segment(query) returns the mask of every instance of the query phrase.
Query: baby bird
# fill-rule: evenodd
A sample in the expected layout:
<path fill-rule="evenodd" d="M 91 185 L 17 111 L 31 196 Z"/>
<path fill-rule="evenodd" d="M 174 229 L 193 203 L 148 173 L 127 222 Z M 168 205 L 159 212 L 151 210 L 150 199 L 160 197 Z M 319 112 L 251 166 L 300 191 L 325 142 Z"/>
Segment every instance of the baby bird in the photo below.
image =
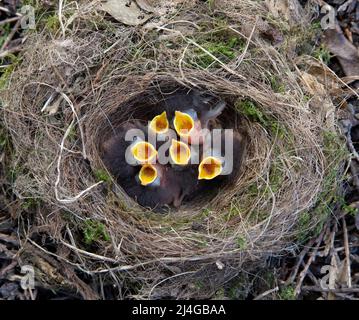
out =
<path fill-rule="evenodd" d="M 202 144 L 206 135 L 210 120 L 213 120 L 221 114 L 225 107 L 225 102 L 223 101 L 218 102 L 214 105 L 214 97 L 207 95 L 201 95 L 198 91 L 194 90 L 190 92 L 179 92 L 174 94 L 160 102 L 159 107 L 160 108 L 166 111 L 168 118 L 173 120 L 171 122 L 178 135 L 184 140 L 191 144 Z"/>
<path fill-rule="evenodd" d="M 166 205 L 173 205 L 176 209 L 180 206 L 184 197 L 187 193 L 187 189 L 181 182 L 181 177 L 173 170 L 169 166 L 165 166 L 160 164 L 144 164 L 134 180 L 126 180 L 121 183 L 128 195 L 135 199 L 139 204 L 145 207 L 149 207 L 152 209 L 160 209 Z"/>
<path fill-rule="evenodd" d="M 113 136 L 102 144 L 101 149 L 101 157 L 106 167 L 129 196 L 137 200 L 139 204 L 145 207 L 150 207 L 151 209 L 160 208 L 166 205 L 172 205 L 176 208 L 180 206 L 184 197 L 189 194 L 191 188 L 189 181 L 196 181 L 191 185 L 197 185 L 197 180 L 194 171 L 190 174 L 187 172 L 176 172 L 169 166 L 162 165 L 158 163 L 145 163 L 142 165 L 131 165 L 126 160 L 126 151 L 130 150 L 138 159 L 142 159 L 146 157 L 146 152 L 143 156 L 140 151 L 130 147 L 135 143 L 143 143 L 147 138 L 145 132 L 146 128 L 139 123 L 131 123 L 129 122 L 119 128 Z M 133 141 L 125 141 L 126 135 L 132 129 L 140 130 L 140 134 L 138 138 Z"/>
<path fill-rule="evenodd" d="M 221 101 L 212 108 L 208 110 L 203 111 L 200 113 L 193 109 L 192 108 L 184 110 L 183 112 L 179 111 L 175 111 L 175 116 L 173 121 L 174 127 L 178 135 L 183 139 L 187 140 L 189 144 L 196 144 L 194 145 L 202 144 L 209 133 L 209 121 L 214 119 L 218 117 L 221 113 L 225 107 L 225 102 Z"/>
<path fill-rule="evenodd" d="M 207 140 L 205 144 L 202 159 L 198 168 L 198 180 L 207 180 L 206 183 L 210 180 L 222 181 L 227 180 L 233 180 L 239 173 L 246 150 L 247 141 L 246 134 L 231 130 L 229 131 L 213 130 L 211 136 L 211 140 Z"/>
<path fill-rule="evenodd" d="M 128 148 L 136 141 L 140 142 L 144 141 L 146 137 L 143 126 L 139 123 L 128 122 L 117 129 L 111 137 L 100 146 L 101 150 L 101 157 L 104 164 L 108 170 L 116 179 L 121 179 L 134 178 L 138 171 L 138 168 L 130 164 L 126 160 L 126 152 L 128 152 Z M 146 158 L 146 154 L 142 155 L 143 148 L 132 148 L 131 151 L 134 159 L 142 159 Z M 139 137 L 133 141 L 126 141 L 126 136 L 131 130 L 137 130 Z M 150 146 L 148 150 L 153 150 Z"/>

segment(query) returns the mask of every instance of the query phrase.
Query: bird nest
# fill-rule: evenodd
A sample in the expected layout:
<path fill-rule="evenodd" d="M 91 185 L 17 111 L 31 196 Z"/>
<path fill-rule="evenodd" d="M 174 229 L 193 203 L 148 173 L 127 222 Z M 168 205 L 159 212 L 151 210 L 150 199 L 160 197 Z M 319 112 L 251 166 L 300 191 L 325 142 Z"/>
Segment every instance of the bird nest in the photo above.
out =
<path fill-rule="evenodd" d="M 124 27 L 100 13 L 91 11 L 81 14 L 73 20 L 74 27 L 64 31 L 60 29 L 50 37 L 47 30 L 29 36 L 21 63 L 14 72 L 4 93 L 4 118 L 12 138 L 15 151 L 13 166 L 16 176 L 14 187 L 17 197 L 41 201 L 41 210 L 36 213 L 32 225 L 43 226 L 63 250 L 54 253 L 91 275 L 105 275 L 104 281 L 113 281 L 113 277 L 127 281 L 128 294 L 151 298 L 165 296 L 208 298 L 222 284 L 253 264 L 259 263 L 270 254 L 280 254 L 292 248 L 294 241 L 320 228 L 321 224 L 330 212 L 330 195 L 335 192 L 343 158 L 335 127 L 335 108 L 331 105 L 325 109 L 313 99 L 314 94 L 302 79 L 298 62 L 287 58 L 289 48 L 275 47 L 268 39 L 268 29 L 264 32 L 263 25 L 273 28 L 265 19 L 267 12 L 257 1 L 241 1 L 234 10 L 231 3 L 225 1 L 217 13 L 204 4 L 189 3 L 178 11 L 178 22 L 170 20 L 166 26 L 150 25 L 146 28 Z M 101 145 L 112 133 L 114 128 L 131 119 L 146 119 L 152 104 L 179 89 L 202 91 L 226 102 L 226 107 L 219 119 L 222 125 L 246 133 L 249 141 L 239 176 L 213 193 L 196 196 L 177 209 L 171 209 L 163 215 L 142 207 L 129 197 L 108 171 L 101 158 Z M 304 20 L 297 34 L 304 33 L 307 27 Z M 230 41 L 230 47 L 222 48 L 225 41 Z M 305 66 L 305 58 L 299 63 Z"/>

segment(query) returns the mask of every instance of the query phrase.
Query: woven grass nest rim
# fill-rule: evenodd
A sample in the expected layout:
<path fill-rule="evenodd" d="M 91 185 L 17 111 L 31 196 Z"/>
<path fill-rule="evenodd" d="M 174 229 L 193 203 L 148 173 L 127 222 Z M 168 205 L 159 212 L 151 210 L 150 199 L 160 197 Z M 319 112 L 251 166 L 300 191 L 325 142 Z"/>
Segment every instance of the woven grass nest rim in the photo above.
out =
<path fill-rule="evenodd" d="M 177 280 L 164 283 L 161 287 L 179 287 L 182 280 L 186 282 L 204 275 L 214 273 L 221 283 L 238 272 L 238 266 L 255 261 L 267 253 L 284 251 L 300 233 L 307 232 L 319 225 L 327 213 L 314 210 L 323 208 L 320 199 L 324 192 L 331 192 L 341 169 L 343 154 L 339 152 L 335 124 L 323 116 L 323 110 L 309 103 L 303 92 L 303 84 L 295 74 L 295 69 L 282 53 L 258 39 L 252 38 L 253 48 L 246 48 L 250 58 L 244 63 L 236 65 L 237 60 L 210 71 L 192 68 L 189 63 L 179 69 L 174 53 L 190 62 L 196 52 L 179 48 L 173 51 L 160 46 L 154 58 L 151 46 L 146 47 L 124 35 L 122 52 L 103 54 L 102 48 L 108 40 L 104 35 L 90 34 L 84 29 L 76 29 L 66 44 L 48 40 L 47 34 L 38 34 L 28 40 L 23 62 L 14 73 L 5 94 L 5 103 L 11 112 L 4 111 L 4 117 L 16 150 L 14 166 L 21 165 L 22 173 L 14 184 L 19 198 L 39 198 L 50 212 L 60 212 L 55 217 L 42 212 L 35 220 L 36 224 L 49 224 L 54 238 L 82 256 L 83 260 L 79 267 L 91 274 L 118 271 L 117 277 L 128 276 L 142 283 L 144 292 L 163 276 L 157 271 L 168 266 L 177 268 L 175 274 L 187 274 L 186 280 L 178 276 Z M 239 130 L 245 130 L 250 140 L 242 172 L 236 183 L 225 188 L 211 200 L 205 199 L 168 215 L 160 216 L 143 209 L 134 203 L 106 172 L 100 157 L 99 145 L 115 126 L 130 118 L 134 118 L 139 110 L 133 105 L 145 96 L 155 98 L 173 90 L 174 86 L 199 89 L 225 100 L 229 106 L 221 119 Z M 80 237 L 86 221 L 93 221 L 94 226 L 104 226 L 92 246 L 88 247 Z M 286 91 L 278 92 L 264 80 L 263 68 L 285 85 Z M 45 116 L 40 110 L 53 93 L 52 103 L 58 102 L 59 109 L 55 115 Z M 149 58 L 131 59 L 137 45 L 149 54 Z M 215 263 L 219 260 L 230 268 L 223 270 Z M 258 4 L 248 1 L 244 6 L 253 5 L 252 10 L 256 10 Z M 258 59 L 262 55 L 271 55 L 269 60 Z M 67 85 L 59 90 L 57 85 L 61 81 Z M 80 56 L 85 63 L 77 65 Z M 202 14 L 197 17 L 200 21 L 206 17 Z M 84 16 L 81 23 L 85 23 L 89 17 Z M 76 242 L 68 242 L 69 235 Z M 189 288 L 183 295 L 191 295 Z M 65 48 L 69 42 L 71 50 Z"/>

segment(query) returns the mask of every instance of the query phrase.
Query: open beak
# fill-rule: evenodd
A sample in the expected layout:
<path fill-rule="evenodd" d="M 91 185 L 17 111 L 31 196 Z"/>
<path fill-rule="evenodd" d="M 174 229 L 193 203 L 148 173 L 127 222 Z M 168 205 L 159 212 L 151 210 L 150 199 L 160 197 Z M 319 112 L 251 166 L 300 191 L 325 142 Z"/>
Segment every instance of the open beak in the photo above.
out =
<path fill-rule="evenodd" d="M 146 186 L 154 182 L 156 179 L 158 175 L 157 170 L 153 165 L 149 164 L 146 164 L 142 166 L 139 173 L 139 179 L 141 183 L 141 185 Z"/>
<path fill-rule="evenodd" d="M 159 115 L 155 116 L 152 120 L 149 125 L 150 129 L 154 131 L 154 132 L 158 134 L 162 134 L 167 132 L 169 128 L 169 123 L 167 117 L 166 111 L 165 111 Z"/>
<path fill-rule="evenodd" d="M 222 161 L 215 157 L 205 157 L 201 162 L 199 166 L 199 172 L 198 179 L 201 180 L 203 179 L 208 180 L 214 179 L 216 177 L 221 174 L 223 168 L 222 167 Z"/>
<path fill-rule="evenodd" d="M 150 162 L 156 158 L 157 154 L 157 152 L 153 145 L 149 143 L 144 141 L 139 141 L 141 142 L 137 142 L 131 149 L 131 152 L 134 158 L 141 163 L 146 163 Z"/>
<path fill-rule="evenodd" d="M 188 114 L 179 111 L 175 111 L 174 124 L 175 129 L 179 136 L 184 137 L 189 137 L 195 125 L 194 119 Z"/>
<path fill-rule="evenodd" d="M 190 149 L 186 143 L 181 142 L 174 139 L 172 139 L 172 142 L 169 150 L 170 156 L 174 164 L 182 166 L 187 165 L 191 157 L 191 153 Z"/>

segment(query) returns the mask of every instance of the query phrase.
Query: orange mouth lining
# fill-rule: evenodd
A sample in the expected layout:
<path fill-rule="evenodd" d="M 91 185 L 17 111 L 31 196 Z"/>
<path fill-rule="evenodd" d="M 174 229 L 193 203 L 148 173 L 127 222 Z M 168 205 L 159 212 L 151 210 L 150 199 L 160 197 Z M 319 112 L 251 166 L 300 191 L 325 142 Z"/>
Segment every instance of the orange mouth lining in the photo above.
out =
<path fill-rule="evenodd" d="M 174 125 L 177 132 L 180 135 L 186 136 L 190 134 L 190 133 L 194 127 L 194 122 L 193 118 L 189 115 L 188 114 L 177 111 L 175 113 Z"/>
<path fill-rule="evenodd" d="M 222 165 L 220 160 L 214 157 L 208 157 L 204 159 L 203 159 L 199 166 L 199 172 L 198 179 L 204 179 L 209 180 L 213 179 L 219 175 L 222 171 Z"/>
<path fill-rule="evenodd" d="M 150 123 L 150 128 L 154 131 L 159 134 L 167 132 L 169 128 L 169 125 L 167 117 L 166 111 L 165 111 L 159 115 L 155 116 Z"/>
<path fill-rule="evenodd" d="M 152 183 L 157 177 L 157 171 L 154 166 L 148 164 L 143 166 L 142 167 L 139 173 L 139 178 L 141 182 L 141 184 L 145 186 Z"/>
<path fill-rule="evenodd" d="M 131 151 L 135 159 L 142 162 L 146 162 L 151 160 L 157 155 L 157 151 L 155 149 L 151 144 L 147 142 L 142 141 L 137 143 L 132 147 Z"/>
<path fill-rule="evenodd" d="M 191 156 L 191 152 L 188 146 L 184 143 L 179 141 L 173 140 L 170 149 L 170 155 L 173 160 L 175 164 L 184 165 L 188 164 L 189 161 Z"/>

